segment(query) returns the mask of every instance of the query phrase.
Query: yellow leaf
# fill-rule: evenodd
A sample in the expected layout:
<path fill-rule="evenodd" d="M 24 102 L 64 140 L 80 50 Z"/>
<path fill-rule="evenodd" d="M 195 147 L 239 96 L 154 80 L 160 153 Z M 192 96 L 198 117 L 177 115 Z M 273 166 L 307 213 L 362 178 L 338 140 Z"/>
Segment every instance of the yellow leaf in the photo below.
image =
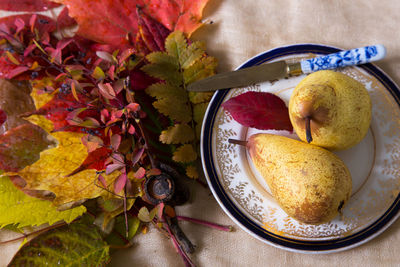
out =
<path fill-rule="evenodd" d="M 177 162 L 186 163 L 191 162 L 197 159 L 197 154 L 191 144 L 185 144 L 177 148 L 177 150 L 173 153 L 173 157 L 172 159 Z"/>
<path fill-rule="evenodd" d="M 29 226 L 39 226 L 46 223 L 51 225 L 59 221 L 63 220 L 69 223 L 86 212 L 86 208 L 83 206 L 75 207 L 75 208 L 63 211 L 58 211 L 57 208 L 52 205 L 52 202 L 29 196 L 14 186 L 9 177 L 3 176 L 0 179 L 0 228 L 1 228 L 7 225 L 12 225 L 18 228 Z"/>
<path fill-rule="evenodd" d="M 188 97 L 187 93 L 184 89 L 180 87 L 174 86 L 168 83 L 155 83 L 150 86 L 146 89 L 146 93 L 153 97 L 157 99 L 170 98 L 179 99 L 181 103 L 182 102 L 187 102 Z"/>
<path fill-rule="evenodd" d="M 105 74 L 103 70 L 98 66 L 97 65 L 92 74 L 92 78 L 93 76 L 96 80 L 103 79 L 105 78 Z"/>
<path fill-rule="evenodd" d="M 211 99 L 214 93 L 215 92 L 189 92 L 189 98 L 192 103 L 197 104 L 205 102 L 209 102 Z"/>
<path fill-rule="evenodd" d="M 188 103 L 182 102 L 178 99 L 170 98 L 165 98 L 154 102 L 153 106 L 163 114 L 169 117 L 173 120 L 178 121 L 184 123 L 190 122 L 192 118 L 192 113 L 191 108 Z"/>
<path fill-rule="evenodd" d="M 71 85 L 71 91 L 74 98 L 78 101 L 79 101 L 78 94 L 77 96 L 76 86 L 75 82 L 72 82 Z"/>
<path fill-rule="evenodd" d="M 180 144 L 189 142 L 194 140 L 194 138 L 195 138 L 193 129 L 188 125 L 186 124 L 176 124 L 163 131 L 162 132 L 160 136 L 160 140 L 162 143 L 169 144 Z"/>
<path fill-rule="evenodd" d="M 44 77 L 43 79 L 31 81 L 32 89 L 31 96 L 34 101 L 34 103 L 37 110 L 52 99 L 57 90 L 51 93 L 43 93 L 41 90 L 47 86 L 53 86 L 53 79 L 49 77 Z"/>
<path fill-rule="evenodd" d="M 8 51 L 5 52 L 9 60 L 16 65 L 20 65 L 20 62 Z"/>
<path fill-rule="evenodd" d="M 37 190 L 47 190 L 52 192 L 57 196 L 53 202 L 57 207 L 63 204 L 97 197 L 104 194 L 109 194 L 105 190 L 96 186 L 95 183 L 97 177 L 96 170 L 92 169 L 84 170 L 72 176 L 68 176 L 72 171 L 76 169 L 81 165 L 88 155 L 86 147 L 82 144 L 81 139 L 85 134 L 81 134 L 72 132 L 55 132 L 50 134 L 57 139 L 58 143 L 57 147 L 40 152 L 40 159 L 33 164 L 16 173 L 11 173 L 7 175 L 20 175 L 27 183 L 24 189 Z M 50 133 L 53 128 L 53 124 L 42 116 L 36 115 L 29 117 L 29 121 L 33 122 L 43 128 Z M 113 184 L 114 180 L 119 176 L 120 172 L 114 172 L 109 175 L 103 175 L 107 184 Z"/>
<path fill-rule="evenodd" d="M 215 69 L 217 65 L 217 61 L 215 58 L 211 57 L 203 57 L 202 59 L 197 61 L 192 65 L 186 69 L 184 70 L 183 75 L 185 84 L 189 84 L 198 80 L 200 80 L 215 74 Z"/>
<path fill-rule="evenodd" d="M 186 174 L 189 178 L 196 179 L 199 177 L 199 174 L 197 169 L 196 166 L 192 165 L 190 165 L 186 167 Z"/>

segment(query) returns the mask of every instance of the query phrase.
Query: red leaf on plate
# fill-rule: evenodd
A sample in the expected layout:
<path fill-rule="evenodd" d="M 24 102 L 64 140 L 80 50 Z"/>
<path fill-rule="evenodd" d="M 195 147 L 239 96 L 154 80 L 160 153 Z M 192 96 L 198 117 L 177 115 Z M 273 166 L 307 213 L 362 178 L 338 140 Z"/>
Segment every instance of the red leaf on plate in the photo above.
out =
<path fill-rule="evenodd" d="M 15 11 L 25 11 L 29 12 L 38 11 L 43 11 L 59 6 L 59 4 L 44 0 L 1 0 L 0 3 L 0 10 Z"/>
<path fill-rule="evenodd" d="M 274 94 L 263 92 L 247 92 L 232 98 L 222 104 L 222 107 L 229 112 L 236 121 L 247 127 L 251 127 L 263 130 L 285 130 L 292 131 L 293 129 L 289 118 L 288 109 L 283 100 Z"/>

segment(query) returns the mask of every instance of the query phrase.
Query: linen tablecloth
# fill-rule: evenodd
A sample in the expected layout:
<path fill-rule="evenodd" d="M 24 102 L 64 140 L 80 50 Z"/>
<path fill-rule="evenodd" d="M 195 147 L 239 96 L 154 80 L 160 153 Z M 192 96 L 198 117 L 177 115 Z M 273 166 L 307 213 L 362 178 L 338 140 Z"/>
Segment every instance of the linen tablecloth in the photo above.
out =
<path fill-rule="evenodd" d="M 250 1 L 230 0 L 211 0 L 204 12 L 204 20 L 209 23 L 201 28 L 193 35 L 193 39 L 206 40 L 208 53 L 218 58 L 220 72 L 233 69 L 249 58 L 259 53 L 279 46 L 300 43 L 319 43 L 349 49 L 377 43 L 385 44 L 388 54 L 385 59 L 377 63 L 396 83 L 400 85 L 400 0 L 354 0 L 350 1 L 340 0 L 334 1 L 306 0 L 301 1 L 291 0 L 254 0 Z M 281 250 L 261 242 L 236 226 L 234 232 L 222 232 L 186 222 L 181 223 L 183 230 L 197 247 L 197 252 L 191 257 L 198 266 L 353 266 L 400 266 L 400 220 L 398 220 L 383 233 L 371 241 L 350 250 L 332 254 L 317 255 L 301 254 Z M 133 247 L 113 254 L 112 266 L 184 266 L 171 241 L 152 227 L 147 234 L 141 234 L 135 237 Z M 192 196 L 191 202 L 177 209 L 178 214 L 212 221 L 217 223 L 230 225 L 234 224 L 219 206 L 209 190 L 193 182 L 191 186 Z M 0 266 L 5 266 L 20 244 L 0 246 Z M 9 234 L 2 232 L 0 236 L 0 240 L 6 239 Z"/>

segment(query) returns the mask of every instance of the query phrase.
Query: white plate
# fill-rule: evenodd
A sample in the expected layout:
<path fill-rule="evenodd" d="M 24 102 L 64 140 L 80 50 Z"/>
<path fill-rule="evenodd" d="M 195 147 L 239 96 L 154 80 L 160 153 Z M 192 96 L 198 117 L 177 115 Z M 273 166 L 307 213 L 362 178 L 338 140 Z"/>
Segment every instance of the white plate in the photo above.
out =
<path fill-rule="evenodd" d="M 245 140 L 251 135 L 257 132 L 268 132 L 245 127 L 234 121 L 230 115 L 221 108 L 221 104 L 230 98 L 248 91 L 270 92 L 278 95 L 287 103 L 294 88 L 305 75 L 272 82 L 266 82 L 242 88 L 217 91 L 210 103 L 203 124 L 201 150 L 203 166 L 208 182 L 217 200 L 226 213 L 242 228 L 262 241 L 287 250 L 308 253 L 326 253 L 339 251 L 351 248 L 366 242 L 383 231 L 399 216 L 400 202 L 400 93 L 398 88 L 388 76 L 372 64 L 338 70 L 354 78 L 364 84 L 370 94 L 372 102 L 372 123 L 366 138 L 358 145 L 348 150 L 337 153 L 351 171 L 353 182 L 353 191 L 351 199 L 345 207 L 342 215 L 327 223 L 319 225 L 312 225 L 300 223 L 290 217 L 280 208 L 271 195 L 268 187 L 253 165 L 245 149 L 228 143 L 229 138 Z M 277 60 L 296 61 L 318 54 L 327 54 L 339 51 L 339 49 L 322 45 L 303 44 L 277 48 L 261 54 L 247 61 L 240 68 L 247 67 Z M 272 131 L 277 134 L 289 135 L 285 132 Z M 289 136 L 293 138 L 298 137 L 294 134 Z"/>

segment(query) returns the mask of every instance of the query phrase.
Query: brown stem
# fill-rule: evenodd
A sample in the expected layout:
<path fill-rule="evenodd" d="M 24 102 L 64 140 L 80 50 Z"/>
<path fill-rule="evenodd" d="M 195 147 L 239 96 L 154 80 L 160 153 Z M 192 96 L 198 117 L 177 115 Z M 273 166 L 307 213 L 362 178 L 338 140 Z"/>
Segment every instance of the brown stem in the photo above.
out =
<path fill-rule="evenodd" d="M 124 195 L 123 202 L 124 210 L 125 226 L 125 230 L 126 238 L 130 237 L 129 236 L 129 227 L 128 223 L 127 208 L 127 203 L 126 192 L 127 190 L 125 185 L 124 187 Z"/>
<path fill-rule="evenodd" d="M 247 141 L 234 139 L 228 139 L 228 142 L 231 144 L 235 144 L 243 146 L 246 146 L 247 145 Z"/>
<path fill-rule="evenodd" d="M 182 246 L 185 251 L 185 252 L 190 253 L 190 254 L 194 252 L 195 248 L 191 241 L 190 241 L 180 227 L 178 223 L 178 219 L 175 217 L 171 218 L 170 219 L 170 223 L 169 225 L 172 230 L 175 234 L 176 237 Z"/>
<path fill-rule="evenodd" d="M 312 140 L 311 130 L 310 121 L 311 123 L 311 119 L 308 115 L 306 118 L 305 116 L 305 127 L 306 135 L 306 139 L 308 143 L 311 143 L 313 139 Z"/>

